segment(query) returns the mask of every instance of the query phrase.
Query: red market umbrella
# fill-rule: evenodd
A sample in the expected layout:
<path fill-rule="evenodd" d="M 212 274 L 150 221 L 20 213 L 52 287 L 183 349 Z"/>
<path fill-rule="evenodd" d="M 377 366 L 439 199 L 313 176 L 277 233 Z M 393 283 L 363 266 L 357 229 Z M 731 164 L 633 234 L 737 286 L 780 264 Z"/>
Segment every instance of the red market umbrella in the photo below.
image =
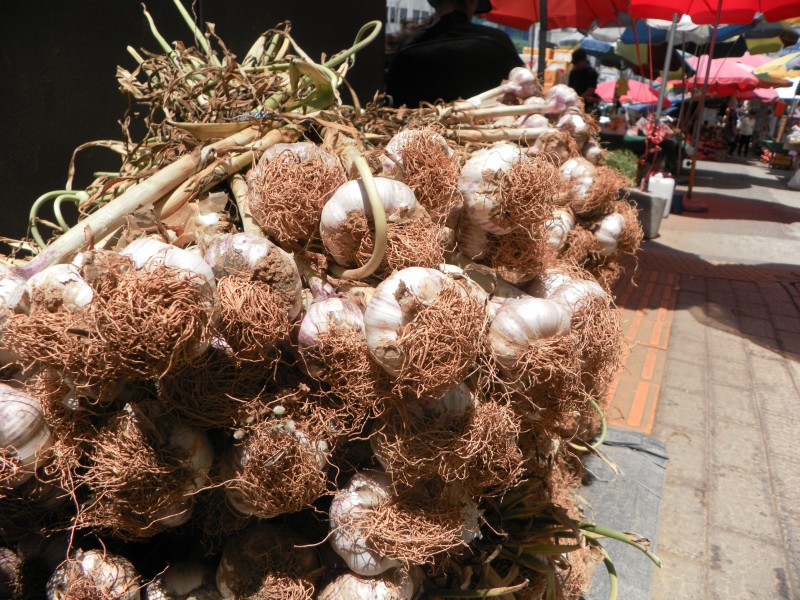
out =
<path fill-rule="evenodd" d="M 628 0 L 547 0 L 547 30 L 570 27 L 582 29 L 587 29 L 595 25 L 605 25 L 619 21 L 618 13 L 627 11 Z M 492 0 L 493 10 L 481 16 L 490 21 L 518 29 L 527 30 L 532 24 L 540 22 L 540 6 L 541 0 Z"/>
<path fill-rule="evenodd" d="M 684 88 L 688 90 L 705 88 L 708 95 L 724 97 L 734 95 L 738 92 L 749 91 L 761 86 L 759 80 L 750 72 L 735 62 L 735 59 L 711 59 L 710 67 L 707 71 L 708 56 L 688 57 L 687 61 L 696 72 L 694 76 L 685 80 L 669 81 L 674 88 Z"/>
<path fill-rule="evenodd" d="M 763 13 L 766 21 L 773 22 L 800 16 L 800 2 L 796 0 L 630 0 L 630 13 L 633 18 L 671 20 L 674 14 L 689 15 L 695 24 L 744 24 L 752 22 L 757 13 Z M 717 1 L 722 3 L 719 13 Z"/>
<path fill-rule="evenodd" d="M 656 105 L 658 102 L 658 92 L 652 87 L 644 83 L 634 80 L 627 80 L 628 92 L 619 97 L 620 101 L 625 104 L 639 104 Z M 600 83 L 596 88 L 597 95 L 606 102 L 613 102 L 616 87 L 618 82 L 615 80 Z M 665 98 L 663 105 L 665 109 L 670 106 L 670 101 Z"/>
<path fill-rule="evenodd" d="M 771 103 L 777 100 L 778 96 L 777 90 L 773 88 L 762 88 L 749 91 L 735 93 L 736 100 L 750 100 L 757 99 L 766 104 Z"/>

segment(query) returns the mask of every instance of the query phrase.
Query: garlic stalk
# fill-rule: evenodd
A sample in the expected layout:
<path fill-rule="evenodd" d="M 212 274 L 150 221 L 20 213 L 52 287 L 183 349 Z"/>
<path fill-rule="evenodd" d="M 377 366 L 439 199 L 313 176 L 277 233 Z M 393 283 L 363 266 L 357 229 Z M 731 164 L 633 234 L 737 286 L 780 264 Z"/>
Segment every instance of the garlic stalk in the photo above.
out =
<path fill-rule="evenodd" d="M 0 465 L 0 477 L 4 486 L 15 487 L 29 480 L 46 458 L 46 452 L 53 444 L 55 440 L 53 434 L 47 426 L 39 402 L 31 396 L 4 383 L 0 383 Z"/>
<path fill-rule="evenodd" d="M 525 160 L 525 156 L 517 144 L 501 143 L 478 151 L 463 166 L 458 186 L 464 197 L 464 206 L 462 210 L 469 214 L 470 222 L 487 232 L 499 235 L 507 234 L 513 229 L 513 225 L 500 225 L 494 222 L 499 213 L 498 196 L 502 174 L 508 171 L 518 161 Z"/>
<path fill-rule="evenodd" d="M 139 576 L 132 564 L 124 557 L 95 550 L 84 551 L 77 550 L 74 557 L 61 564 L 49 579 L 47 586 L 47 600 L 71 600 L 75 598 L 113 598 L 117 600 L 141 600 Z"/>

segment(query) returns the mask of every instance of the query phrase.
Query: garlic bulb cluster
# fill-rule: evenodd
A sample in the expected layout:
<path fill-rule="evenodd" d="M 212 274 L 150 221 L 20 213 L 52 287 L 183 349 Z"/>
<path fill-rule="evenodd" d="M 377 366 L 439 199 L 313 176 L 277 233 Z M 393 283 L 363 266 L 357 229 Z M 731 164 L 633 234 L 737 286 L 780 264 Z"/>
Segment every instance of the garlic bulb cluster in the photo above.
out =
<path fill-rule="evenodd" d="M 133 565 L 124 557 L 95 550 L 84 551 L 77 550 L 74 556 L 60 565 L 49 579 L 47 587 L 47 600 L 70 600 L 74 598 L 91 598 L 104 597 L 122 600 L 141 600 L 140 590 L 141 582 Z"/>
<path fill-rule="evenodd" d="M 31 396 L 4 383 L 0 383 L 0 457 L 4 462 L 9 461 L 0 472 L 3 485 L 12 487 L 20 485 L 30 479 L 46 459 L 46 452 L 54 444 L 54 436 L 46 424 L 39 402 Z"/>

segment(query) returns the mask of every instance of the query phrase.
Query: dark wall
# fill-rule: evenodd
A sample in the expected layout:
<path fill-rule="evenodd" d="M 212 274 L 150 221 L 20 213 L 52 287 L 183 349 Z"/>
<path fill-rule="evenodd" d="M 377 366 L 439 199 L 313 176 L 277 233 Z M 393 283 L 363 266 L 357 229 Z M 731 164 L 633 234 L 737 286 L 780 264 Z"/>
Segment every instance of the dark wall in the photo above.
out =
<path fill-rule="evenodd" d="M 25 233 L 28 212 L 35 199 L 46 191 L 64 188 L 71 153 L 79 145 L 95 139 L 121 139 L 118 123 L 124 112 L 127 99 L 119 92 L 115 74 L 117 64 L 131 70 L 136 66 L 125 46 L 161 52 L 150 31 L 138 0 L 43 0 L 38 2 L 4 1 L 0 25 L 0 201 L 3 207 L 0 236 L 19 238 Z M 194 5 L 202 22 L 214 22 L 217 33 L 235 55 L 242 57 L 261 33 L 285 20 L 292 22 L 292 35 L 310 56 L 318 60 L 322 52 L 328 55 L 350 46 L 360 27 L 369 20 L 385 20 L 385 0 L 349 0 L 340 3 L 327 0 L 201 0 Z M 347 77 L 361 99 L 370 98 L 383 83 L 384 40 L 382 35 L 360 54 Z M 166 41 L 181 40 L 188 45 L 194 41 L 171 0 L 150 0 L 146 5 Z M 92 179 L 92 172 L 116 168 L 120 162 L 107 151 L 93 150 L 79 156 L 77 183 L 86 186 Z"/>

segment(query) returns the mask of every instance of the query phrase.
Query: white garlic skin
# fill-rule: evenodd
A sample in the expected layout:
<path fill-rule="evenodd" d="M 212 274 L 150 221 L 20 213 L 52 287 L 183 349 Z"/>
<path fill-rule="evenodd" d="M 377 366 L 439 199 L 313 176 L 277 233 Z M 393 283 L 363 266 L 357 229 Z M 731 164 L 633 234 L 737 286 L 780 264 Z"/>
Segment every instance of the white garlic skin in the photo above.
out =
<path fill-rule="evenodd" d="M 519 127 L 532 128 L 546 128 L 550 127 L 549 119 L 544 115 L 535 113 L 530 115 L 526 115 L 517 120 L 517 124 Z"/>
<path fill-rule="evenodd" d="M 554 292 L 561 286 L 574 280 L 575 279 L 559 268 L 551 268 L 546 270 L 544 274 L 536 279 L 526 287 L 526 292 L 531 295 L 538 298 L 552 299 Z"/>
<path fill-rule="evenodd" d="M 186 487 L 187 498 L 179 505 L 172 507 L 163 515 L 156 515 L 161 526 L 168 528 L 178 527 L 185 524 L 190 520 L 193 513 L 193 495 L 207 484 L 210 471 L 214 461 L 214 454 L 213 447 L 205 432 L 185 424 L 175 419 L 168 417 L 169 421 L 169 435 L 168 444 L 177 450 L 188 454 L 187 465 L 195 475 L 194 479 Z"/>
<path fill-rule="evenodd" d="M 597 167 L 601 162 L 605 152 L 601 145 L 596 141 L 590 138 L 585 144 L 581 154 L 591 163 Z"/>
<path fill-rule="evenodd" d="M 440 145 L 446 152 L 446 156 L 452 156 L 454 152 L 449 146 L 445 138 L 439 134 L 430 130 L 406 129 L 395 134 L 386 145 L 384 149 L 384 155 L 381 160 L 382 176 L 402 181 L 403 169 L 403 151 L 405 146 L 414 142 L 416 138 L 425 140 L 434 141 Z"/>
<path fill-rule="evenodd" d="M 557 209 L 553 211 L 553 216 L 546 222 L 545 227 L 548 234 L 548 245 L 556 252 L 562 249 L 566 243 L 569 233 L 575 226 L 575 218 L 571 211 L 562 209 Z"/>
<path fill-rule="evenodd" d="M 21 472 L 5 483 L 13 487 L 23 483 L 31 478 L 42 461 L 46 452 L 54 443 L 54 436 L 47 426 L 39 402 L 31 396 L 4 383 L 0 383 L 0 449 L 4 449 L 18 458 Z"/>
<path fill-rule="evenodd" d="M 213 581 L 213 570 L 209 570 L 205 565 L 196 561 L 179 561 L 169 565 L 164 573 L 147 585 L 145 592 L 145 600 L 221 600 L 222 596 L 215 589 L 211 589 L 210 581 Z"/>
<path fill-rule="evenodd" d="M 551 296 L 551 299 L 563 305 L 571 315 L 582 310 L 591 302 L 593 298 L 600 298 L 609 305 L 611 301 L 609 296 L 605 291 L 600 284 L 595 281 L 585 280 L 574 280 L 564 284 L 556 289 Z"/>
<path fill-rule="evenodd" d="M 537 75 L 527 68 L 523 67 L 513 67 L 509 74 L 507 87 L 508 91 L 514 94 L 517 98 L 526 99 L 534 95 L 538 87 L 538 79 Z"/>
<path fill-rule="evenodd" d="M 227 275 L 231 275 L 238 269 L 247 269 L 252 272 L 259 266 L 259 262 L 271 254 L 278 257 L 281 262 L 291 271 L 292 283 L 294 287 L 292 297 L 286 299 L 291 301 L 289 316 L 290 320 L 295 320 L 302 310 L 302 280 L 293 256 L 265 238 L 249 233 L 237 233 L 218 237 L 207 249 L 204 256 L 204 261 L 211 269 L 214 275 L 219 278 Z"/>
<path fill-rule="evenodd" d="M 580 98 L 576 92 L 566 84 L 555 84 L 547 91 L 548 111 L 549 114 L 557 114 L 562 113 L 568 109 L 578 105 Z"/>
<path fill-rule="evenodd" d="M 312 303 L 308 308 L 300 324 L 297 341 L 299 351 L 306 359 L 306 351 L 314 347 L 318 344 L 319 335 L 337 329 L 344 330 L 348 329 L 360 332 L 363 337 L 365 333 L 363 315 L 358 306 L 351 301 L 343 298 L 328 298 L 324 300 Z M 323 366 L 305 359 L 305 365 L 311 376 L 321 377 Z"/>
<path fill-rule="evenodd" d="M 507 372 L 512 372 L 517 366 L 520 358 L 532 342 L 564 335 L 570 331 L 570 313 L 559 303 L 552 300 L 530 297 L 510 300 L 498 312 L 490 327 L 488 336 L 493 353 L 501 368 Z"/>
<path fill-rule="evenodd" d="M 11 312 L 15 312 L 17 309 L 24 292 L 26 280 L 17 274 L 13 267 L 0 262 L 0 309 L 6 309 Z M 0 310 L 0 327 L 4 323 L 6 318 L 5 311 Z"/>
<path fill-rule="evenodd" d="M 353 476 L 346 486 L 336 493 L 331 504 L 329 516 L 331 532 L 329 539 L 331 546 L 345 561 L 350 569 L 359 575 L 374 576 L 401 565 L 398 561 L 384 557 L 369 547 L 369 542 L 354 525 L 360 515 L 365 515 L 372 509 L 387 501 L 391 495 L 389 478 L 386 474 L 375 471 L 364 471 Z M 350 524 L 346 527 L 339 526 L 345 519 Z"/>
<path fill-rule="evenodd" d="M 392 376 L 398 376 L 403 363 L 402 351 L 397 347 L 396 343 L 400 336 L 401 328 L 410 321 L 396 298 L 397 290 L 403 287 L 420 302 L 424 305 L 432 304 L 448 280 L 447 276 L 434 269 L 419 267 L 411 267 L 395 272 L 377 286 L 364 314 L 365 334 L 370 355 Z M 466 294 L 462 287 L 456 286 Z"/>
<path fill-rule="evenodd" d="M 362 180 L 349 180 L 338 188 L 322 209 L 320 224 L 320 236 L 327 250 L 338 264 L 345 266 L 355 265 L 356 248 L 346 247 L 332 236 L 345 228 L 348 217 L 354 213 L 365 217 L 371 222 L 372 211 Z M 388 220 L 409 217 L 418 211 L 419 205 L 412 189 L 404 183 L 384 177 L 375 177 L 374 181 Z"/>
<path fill-rule="evenodd" d="M 341 574 L 322 589 L 317 597 L 318 600 L 413 600 L 422 580 L 422 574 L 418 567 L 412 566 L 409 571 L 399 568 L 393 569 L 375 577 L 365 577 L 350 572 Z"/>
<path fill-rule="evenodd" d="M 600 244 L 602 256 L 609 256 L 615 252 L 617 248 L 619 238 L 625 226 L 625 220 L 622 214 L 616 213 L 612 213 L 603 217 L 597 228 L 593 233 Z"/>
<path fill-rule="evenodd" d="M 145 268 L 152 270 L 161 266 L 189 271 L 202 277 L 208 284 L 212 294 L 216 289 L 215 277 L 211 269 L 205 261 L 195 253 L 165 243 L 155 239 L 145 237 L 133 241 L 120 252 L 121 255 L 129 257 L 138 271 Z"/>
<path fill-rule="evenodd" d="M 68 600 L 67 592 L 71 581 L 83 575 L 91 579 L 101 591 L 116 600 L 140 600 L 140 583 L 134 567 L 128 560 L 121 556 L 109 554 L 96 550 L 83 551 L 77 549 L 74 559 L 70 559 L 61 564 L 52 575 L 47 585 L 47 600 Z"/>
<path fill-rule="evenodd" d="M 94 296 L 93 289 L 82 276 L 78 267 L 71 264 L 55 264 L 44 269 L 30 278 L 25 284 L 23 293 L 19 301 L 19 306 L 26 314 L 32 310 L 35 296 L 43 293 L 47 293 L 48 306 L 40 307 L 53 312 L 61 310 L 73 312 L 90 304 Z"/>
<path fill-rule="evenodd" d="M 267 163 L 280 158 L 287 163 L 294 160 L 300 160 L 302 163 L 312 159 L 318 159 L 324 161 L 328 166 L 333 166 L 338 163 L 338 159 L 315 144 L 311 142 L 294 142 L 292 143 L 282 143 L 276 144 L 265 150 L 258 162 L 255 168 L 256 169 L 263 163 Z"/>
<path fill-rule="evenodd" d="M 526 292 L 501 279 L 498 278 L 494 291 L 487 307 L 487 315 L 490 322 L 494 320 L 497 314 L 508 301 L 513 299 L 524 298 L 528 296 Z"/>
<path fill-rule="evenodd" d="M 583 200 L 589 193 L 594 184 L 596 172 L 596 167 L 584 158 L 572 158 L 563 163 L 559 169 L 563 180 L 571 185 L 572 196 L 573 196 L 572 202 L 579 210 Z"/>
<path fill-rule="evenodd" d="M 493 193 L 497 186 L 492 186 L 488 189 L 482 189 L 484 180 L 493 177 L 498 173 L 507 172 L 516 162 L 528 159 L 518 145 L 509 143 L 500 143 L 476 152 L 464 165 L 458 182 L 458 188 L 464 198 L 464 204 L 462 210 L 469 214 L 470 221 L 488 233 L 499 235 L 505 235 L 512 230 L 513 226 L 501 227 L 492 222 L 491 217 L 497 203 Z"/>

